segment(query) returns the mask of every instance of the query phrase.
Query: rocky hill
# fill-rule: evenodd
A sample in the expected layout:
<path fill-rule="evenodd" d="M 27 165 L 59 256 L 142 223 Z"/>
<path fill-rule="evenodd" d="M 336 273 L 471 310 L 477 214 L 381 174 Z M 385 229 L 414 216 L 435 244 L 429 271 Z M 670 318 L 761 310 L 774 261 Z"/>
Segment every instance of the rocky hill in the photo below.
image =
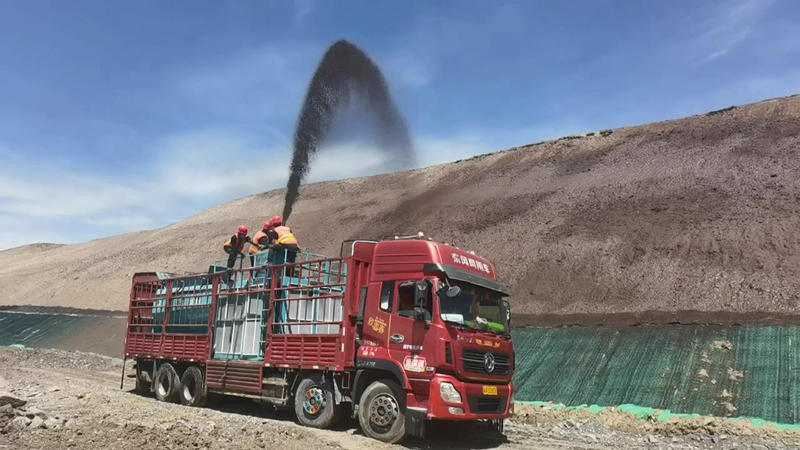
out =
<path fill-rule="evenodd" d="M 422 231 L 437 240 L 453 243 L 491 259 L 512 291 L 516 315 L 662 312 L 668 315 L 690 310 L 746 315 L 756 312 L 784 315 L 800 308 L 800 131 L 800 95 L 671 121 L 572 136 L 413 171 L 304 186 L 290 222 L 305 250 L 336 255 L 343 239 Z M 102 309 L 126 309 L 131 274 L 137 271 L 203 271 L 211 260 L 222 258 L 221 244 L 241 222 L 254 227 L 282 210 L 283 190 L 276 190 L 223 204 L 174 225 L 75 245 L 23 247 L 0 252 L 0 305 L 63 306 Z"/>

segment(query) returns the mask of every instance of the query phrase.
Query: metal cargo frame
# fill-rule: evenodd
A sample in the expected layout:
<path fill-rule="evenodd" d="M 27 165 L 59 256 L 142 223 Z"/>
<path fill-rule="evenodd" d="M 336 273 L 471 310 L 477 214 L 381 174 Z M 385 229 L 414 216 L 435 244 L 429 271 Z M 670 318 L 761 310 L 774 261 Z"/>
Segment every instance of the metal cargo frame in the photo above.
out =
<path fill-rule="evenodd" d="M 137 357 L 149 359 L 162 359 L 188 361 L 205 361 L 210 355 L 210 340 L 213 317 L 213 312 L 219 280 L 212 275 L 188 276 L 163 279 L 150 279 L 134 283 L 132 288 L 125 342 L 125 357 Z M 204 290 L 197 286 L 208 286 Z"/>
<path fill-rule="evenodd" d="M 253 268 L 176 277 L 163 279 L 156 276 L 135 278 L 131 293 L 124 357 L 212 363 L 215 349 L 214 341 L 218 326 L 224 318 L 218 317 L 219 306 L 227 303 L 245 303 L 261 298 L 257 343 L 258 352 L 253 351 L 255 341 L 248 341 L 248 347 L 234 345 L 226 350 L 223 360 L 247 360 L 268 367 L 342 370 L 353 360 L 344 356 L 352 349 L 342 341 L 350 325 L 347 318 L 355 318 L 355 299 L 349 299 L 349 285 L 355 285 L 356 277 L 348 277 L 349 266 L 364 264 L 351 258 L 305 259 L 314 255 L 304 254 L 301 261 L 290 264 L 259 266 Z M 242 328 L 249 333 L 256 329 L 253 323 Z M 252 306 L 242 308 L 252 314 Z"/>

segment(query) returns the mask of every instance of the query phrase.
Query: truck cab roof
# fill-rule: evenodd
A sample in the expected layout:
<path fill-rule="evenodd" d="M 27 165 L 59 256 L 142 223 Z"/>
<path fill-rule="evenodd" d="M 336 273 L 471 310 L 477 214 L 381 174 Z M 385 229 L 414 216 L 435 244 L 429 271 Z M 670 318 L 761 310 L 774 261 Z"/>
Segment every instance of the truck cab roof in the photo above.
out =
<path fill-rule="evenodd" d="M 417 276 L 421 273 L 428 274 L 444 274 L 450 278 L 475 284 L 508 295 L 508 290 L 503 284 L 499 282 L 495 268 L 489 261 L 471 252 L 465 251 L 452 246 L 428 240 L 389 240 L 377 242 L 374 248 L 374 273 L 379 280 L 383 276 L 397 278 L 399 274 L 407 274 L 409 278 Z"/>

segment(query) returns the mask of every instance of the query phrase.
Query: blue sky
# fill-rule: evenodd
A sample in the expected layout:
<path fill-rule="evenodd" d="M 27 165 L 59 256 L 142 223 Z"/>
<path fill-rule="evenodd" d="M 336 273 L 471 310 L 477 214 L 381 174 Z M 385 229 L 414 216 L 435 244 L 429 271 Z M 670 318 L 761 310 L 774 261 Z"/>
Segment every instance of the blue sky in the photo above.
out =
<path fill-rule="evenodd" d="M 362 47 L 383 69 L 396 101 L 408 121 L 420 165 L 428 165 L 565 135 L 663 120 L 800 92 L 800 2 L 789 0 L 759 0 L 644 2 L 640 1 L 502 2 L 335 2 L 304 0 L 281 2 L 169 1 L 116 2 L 96 1 L 57 2 L 0 0 L 0 249 L 35 242 L 73 243 L 125 232 L 159 227 L 185 218 L 218 203 L 285 185 L 295 122 L 308 80 L 326 47 L 342 37 Z M 310 180 L 314 181 L 380 173 L 381 154 L 358 142 L 323 150 Z"/>

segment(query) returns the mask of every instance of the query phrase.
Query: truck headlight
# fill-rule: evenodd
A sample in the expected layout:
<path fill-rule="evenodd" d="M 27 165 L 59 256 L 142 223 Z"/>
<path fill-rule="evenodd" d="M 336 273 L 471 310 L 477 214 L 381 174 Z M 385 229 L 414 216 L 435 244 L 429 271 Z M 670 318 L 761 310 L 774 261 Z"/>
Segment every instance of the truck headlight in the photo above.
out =
<path fill-rule="evenodd" d="M 442 382 L 440 385 L 440 394 L 443 400 L 448 403 L 462 403 L 462 399 L 460 394 L 457 390 L 452 383 Z"/>

